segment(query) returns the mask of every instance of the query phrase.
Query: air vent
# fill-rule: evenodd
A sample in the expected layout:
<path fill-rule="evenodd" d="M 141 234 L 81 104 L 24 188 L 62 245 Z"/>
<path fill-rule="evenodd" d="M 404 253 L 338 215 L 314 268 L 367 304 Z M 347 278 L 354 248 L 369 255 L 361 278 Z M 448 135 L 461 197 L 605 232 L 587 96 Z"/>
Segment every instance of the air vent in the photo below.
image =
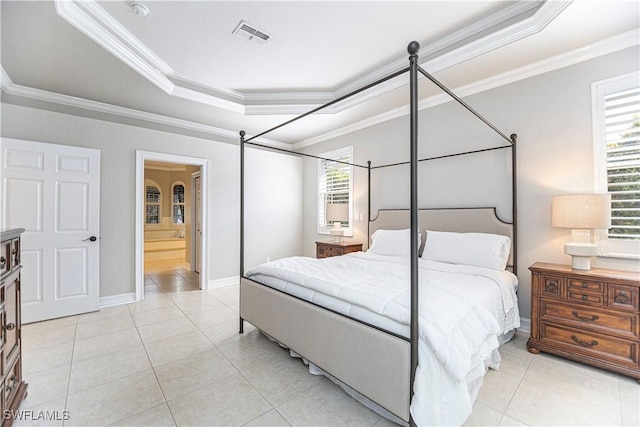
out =
<path fill-rule="evenodd" d="M 256 44 L 261 45 L 266 44 L 270 40 L 272 36 L 267 33 L 263 31 L 258 29 L 245 21 L 241 21 L 237 26 L 232 33 L 233 34 L 243 39 L 247 40 Z"/>

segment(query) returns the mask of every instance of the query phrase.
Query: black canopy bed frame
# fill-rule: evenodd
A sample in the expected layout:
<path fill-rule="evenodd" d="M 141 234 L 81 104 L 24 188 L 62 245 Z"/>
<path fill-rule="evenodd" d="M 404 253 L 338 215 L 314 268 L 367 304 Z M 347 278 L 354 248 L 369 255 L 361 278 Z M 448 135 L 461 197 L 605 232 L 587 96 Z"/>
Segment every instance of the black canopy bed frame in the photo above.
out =
<path fill-rule="evenodd" d="M 347 163 L 351 166 L 368 169 L 368 232 L 393 224 L 389 228 L 407 228 L 407 220 L 412 236 L 417 236 L 427 223 L 432 230 L 453 231 L 447 225 L 437 224 L 449 221 L 451 216 L 461 216 L 460 220 L 465 222 L 479 214 L 483 217 L 481 225 L 468 224 L 472 231 L 506 234 L 511 238 L 511 253 L 508 265 L 515 274 L 517 270 L 517 225 L 516 134 L 506 135 L 418 65 L 419 42 L 412 41 L 408 46 L 409 66 L 290 120 L 249 138 L 244 131 L 240 132 L 240 315 L 239 333 L 243 333 L 245 320 L 277 341 L 286 346 L 392 414 L 414 425 L 409 409 L 418 362 L 418 292 L 419 248 L 413 243 L 410 249 L 410 271 L 411 301 L 409 338 L 399 335 L 263 285 L 245 277 L 244 259 L 245 247 L 244 212 L 244 158 L 246 145 L 289 154 L 343 163 L 335 160 L 263 145 L 256 141 L 261 136 L 294 122 L 405 73 L 409 72 L 410 112 L 410 161 L 376 166 Z M 506 223 L 498 218 L 494 208 L 418 209 L 418 164 L 422 162 L 503 149 L 511 149 L 512 223 Z M 423 75 L 508 142 L 506 145 L 422 159 L 418 158 L 418 74 Z M 377 219 L 383 211 L 386 219 L 378 226 L 371 218 L 371 174 L 375 169 L 410 164 L 410 209 L 399 210 L 379 209 Z M 347 350 L 336 354 L 335 345 Z M 376 358 L 382 348 L 385 355 Z"/>

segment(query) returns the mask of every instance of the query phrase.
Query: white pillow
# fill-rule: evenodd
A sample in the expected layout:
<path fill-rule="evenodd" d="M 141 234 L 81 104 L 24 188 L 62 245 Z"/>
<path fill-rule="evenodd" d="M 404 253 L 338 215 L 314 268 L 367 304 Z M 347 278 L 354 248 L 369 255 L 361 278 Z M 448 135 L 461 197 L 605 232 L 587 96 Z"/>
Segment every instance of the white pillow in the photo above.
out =
<path fill-rule="evenodd" d="M 422 257 L 429 260 L 455 264 L 459 264 L 482 267 L 498 270 L 505 270 L 510 251 L 510 237 L 501 235 L 482 233 L 466 233 L 442 232 L 427 230 L 426 242 Z"/>
<path fill-rule="evenodd" d="M 374 232 L 372 236 L 372 243 L 367 252 L 372 254 L 392 256 L 410 256 L 410 249 L 409 245 L 410 237 L 410 229 L 396 230 L 385 230 L 381 229 Z M 421 235 L 419 233 L 417 241 L 418 248 L 420 247 L 421 239 Z"/>

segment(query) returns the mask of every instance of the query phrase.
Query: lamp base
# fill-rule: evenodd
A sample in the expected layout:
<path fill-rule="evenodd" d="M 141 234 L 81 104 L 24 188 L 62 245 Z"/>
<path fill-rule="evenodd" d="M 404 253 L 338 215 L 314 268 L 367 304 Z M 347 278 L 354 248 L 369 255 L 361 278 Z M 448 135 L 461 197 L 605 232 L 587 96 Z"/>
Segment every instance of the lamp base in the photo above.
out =
<path fill-rule="evenodd" d="M 581 270 L 590 270 L 590 257 L 586 256 L 574 256 L 576 255 L 572 256 L 572 269 Z"/>
<path fill-rule="evenodd" d="M 339 243 L 341 243 L 343 234 L 344 234 L 344 231 L 341 226 L 340 222 L 334 222 L 333 224 L 333 228 L 330 229 L 330 235 L 334 238 L 334 242 Z"/>
<path fill-rule="evenodd" d="M 580 270 L 590 270 L 590 257 L 597 255 L 597 248 L 596 244 L 571 242 L 564 245 L 566 255 L 572 255 L 572 268 Z"/>

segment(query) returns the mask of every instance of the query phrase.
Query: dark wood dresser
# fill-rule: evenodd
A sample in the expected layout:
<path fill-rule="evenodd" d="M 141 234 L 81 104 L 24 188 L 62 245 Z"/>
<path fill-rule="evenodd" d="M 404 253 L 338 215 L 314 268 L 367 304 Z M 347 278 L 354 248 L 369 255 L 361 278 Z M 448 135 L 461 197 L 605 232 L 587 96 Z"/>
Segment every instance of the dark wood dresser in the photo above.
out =
<path fill-rule="evenodd" d="M 569 265 L 537 263 L 530 267 L 532 274 L 532 295 L 531 336 L 527 344 L 528 350 L 533 353 L 547 352 L 633 377 L 640 382 L 640 272 L 598 269 L 585 271 L 572 269 Z"/>
<path fill-rule="evenodd" d="M 21 276 L 21 242 L 20 237 L 24 229 L 1 230 L 0 278 L 0 371 L 2 386 L 1 407 L 3 416 L 2 427 L 10 426 L 13 418 L 5 411 L 16 411 L 26 395 L 27 386 L 22 377 L 21 336 L 21 321 L 20 310 L 21 298 L 20 294 Z"/>
<path fill-rule="evenodd" d="M 316 241 L 316 258 L 324 258 L 343 255 L 348 253 L 362 251 L 362 243 L 336 242 L 320 242 Z"/>

